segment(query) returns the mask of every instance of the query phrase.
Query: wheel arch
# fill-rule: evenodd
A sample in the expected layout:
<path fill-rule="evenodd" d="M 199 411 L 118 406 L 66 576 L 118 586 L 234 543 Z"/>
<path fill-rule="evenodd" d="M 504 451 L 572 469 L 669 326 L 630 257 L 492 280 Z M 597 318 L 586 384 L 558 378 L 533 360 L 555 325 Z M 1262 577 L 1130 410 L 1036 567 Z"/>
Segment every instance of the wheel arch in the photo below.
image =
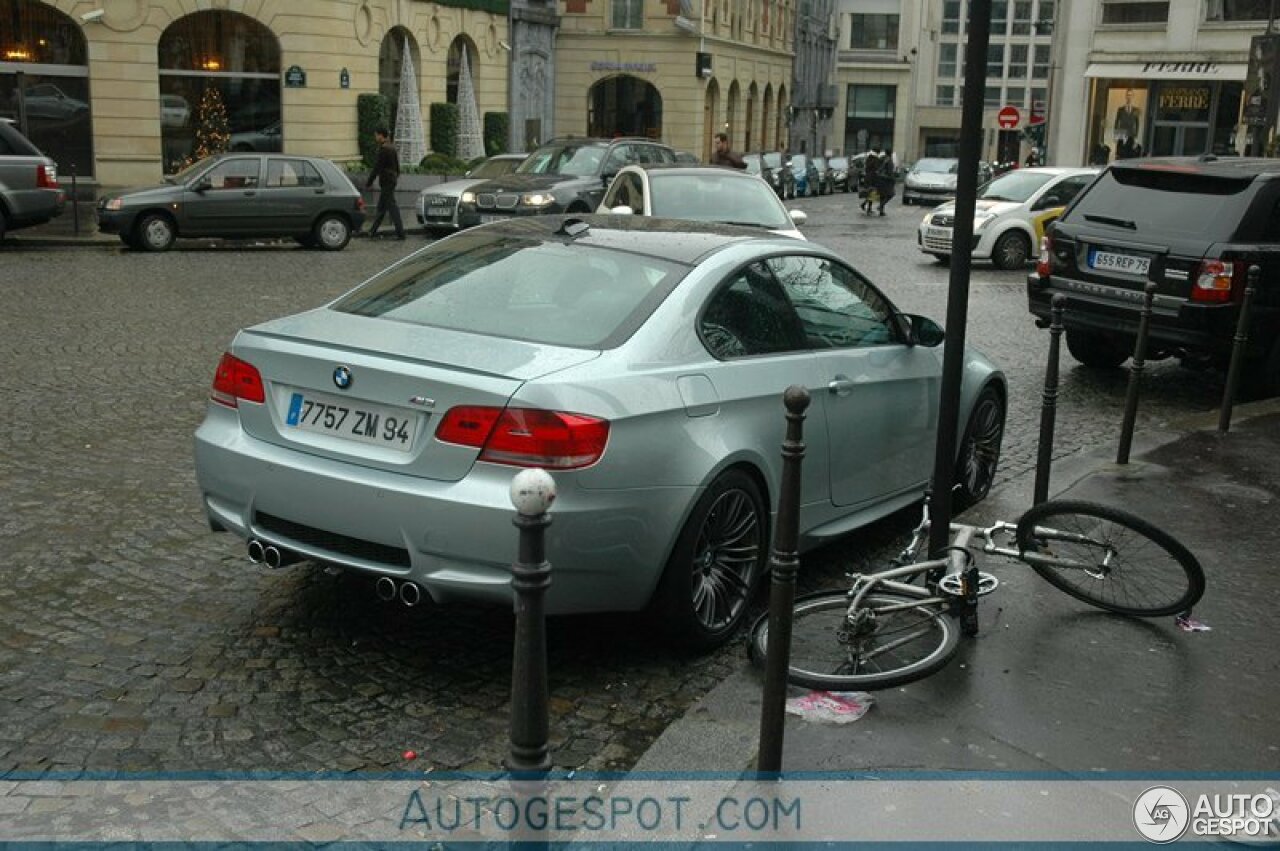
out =
<path fill-rule="evenodd" d="M 720 476 L 732 471 L 741 471 L 751 478 L 760 490 L 768 516 L 765 532 L 766 549 L 771 546 L 773 530 L 772 526 L 777 507 L 774 503 L 768 477 L 762 468 L 761 460 L 748 453 L 738 453 L 724 459 L 710 470 L 686 502 L 680 517 L 664 547 L 662 560 L 663 570 L 654 573 L 647 595 L 648 602 L 652 603 L 677 543 L 697 504 L 707 490 Z"/>

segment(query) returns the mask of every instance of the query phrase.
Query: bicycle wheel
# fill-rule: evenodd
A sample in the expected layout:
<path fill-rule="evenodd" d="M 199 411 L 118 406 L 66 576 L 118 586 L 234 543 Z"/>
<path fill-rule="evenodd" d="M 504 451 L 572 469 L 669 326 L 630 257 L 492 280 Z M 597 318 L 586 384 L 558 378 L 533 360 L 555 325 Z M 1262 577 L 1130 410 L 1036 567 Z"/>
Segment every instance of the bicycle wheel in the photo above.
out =
<path fill-rule="evenodd" d="M 863 600 L 870 617 L 861 629 L 850 628 L 846 615 L 850 601 L 845 591 L 830 591 L 808 595 L 797 600 L 794 609 L 793 634 L 788 680 L 794 684 L 817 689 L 838 690 L 887 688 L 920 679 L 942 668 L 957 651 L 960 634 L 956 622 L 937 606 L 915 605 L 912 597 L 890 593 L 869 593 Z M 763 665 L 768 641 L 768 614 L 753 626 L 750 647 L 752 659 Z M 878 611 L 885 607 L 905 604 L 911 607 L 897 611 Z"/>
<path fill-rule="evenodd" d="M 1028 563 L 1039 574 L 1057 588 L 1086 603 L 1119 614 L 1148 617 L 1175 614 L 1190 609 L 1202 596 L 1206 585 L 1202 568 L 1194 556 L 1172 536 L 1141 518 L 1109 506 L 1079 501 L 1049 501 L 1029 509 L 1018 522 L 1016 537 L 1019 549 L 1048 555 L 1080 566 Z M 1068 535 L 1087 540 L 1069 540 Z"/>

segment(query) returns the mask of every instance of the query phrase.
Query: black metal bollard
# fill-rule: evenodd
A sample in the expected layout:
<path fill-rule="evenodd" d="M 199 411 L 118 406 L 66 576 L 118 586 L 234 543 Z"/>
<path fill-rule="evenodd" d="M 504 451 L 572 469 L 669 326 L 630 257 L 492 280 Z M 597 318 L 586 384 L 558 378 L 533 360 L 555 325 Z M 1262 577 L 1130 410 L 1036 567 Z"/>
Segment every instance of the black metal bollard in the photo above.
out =
<path fill-rule="evenodd" d="M 1145 296 L 1140 318 L 1132 361 L 1123 422 L 1116 462 L 1118 464 L 1128 464 L 1136 418 L 1141 377 L 1145 367 L 1145 360 L 1150 321 L 1153 311 L 1154 296 L 1157 284 L 1153 281 L 1148 281 L 1145 287 Z"/>
<path fill-rule="evenodd" d="M 71 199 L 73 214 L 73 232 L 75 236 L 79 236 L 80 232 L 80 224 L 78 200 L 77 173 L 75 163 L 70 163 L 71 177 Z"/>
<path fill-rule="evenodd" d="M 1033 500 L 1033 504 L 1040 504 L 1048 499 L 1048 493 L 1053 450 L 1060 363 L 1060 342 L 1063 331 L 1063 315 L 1067 301 L 1066 296 L 1059 294 L 1053 297 L 1051 304 L 1050 344 L 1043 389 L 1039 440 Z"/>
<path fill-rule="evenodd" d="M 783 467 L 779 498 L 779 508 L 770 561 L 772 575 L 768 632 L 757 767 L 758 772 L 781 772 L 787 681 L 792 633 L 796 575 L 798 568 L 798 537 L 801 473 L 801 465 L 806 448 L 802 438 L 805 413 L 811 401 L 809 392 L 803 386 L 791 385 L 784 393 L 787 423 L 785 439 L 782 445 Z"/>
<path fill-rule="evenodd" d="M 1248 270 L 1246 284 L 1240 309 L 1236 331 L 1233 340 L 1233 346 L 1219 418 L 1218 430 L 1223 433 L 1228 432 L 1242 371 L 1248 337 L 1248 328 L 1251 310 L 1251 303 L 1256 291 L 1261 271 L 1259 265 L 1251 265 Z"/>
<path fill-rule="evenodd" d="M 517 561 L 512 565 L 515 619 L 508 770 L 517 773 L 547 773 L 550 769 L 548 722 L 548 680 L 544 596 L 551 583 L 551 567 L 545 558 L 545 530 L 551 523 L 548 511 L 556 495 L 554 479 L 542 469 L 529 469 L 516 474 L 511 484 L 511 499 L 518 512 L 512 523 L 520 529 Z"/>

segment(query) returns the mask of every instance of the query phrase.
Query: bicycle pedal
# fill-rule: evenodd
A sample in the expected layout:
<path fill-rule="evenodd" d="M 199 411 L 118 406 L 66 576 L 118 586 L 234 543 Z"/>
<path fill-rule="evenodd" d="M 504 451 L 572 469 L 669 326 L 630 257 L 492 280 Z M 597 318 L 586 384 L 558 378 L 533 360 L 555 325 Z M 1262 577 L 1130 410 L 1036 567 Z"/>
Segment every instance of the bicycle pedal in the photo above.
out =
<path fill-rule="evenodd" d="M 964 598 L 962 575 L 953 573 L 943 577 L 938 583 L 938 591 L 947 595 L 960 598 Z M 979 571 L 979 579 L 978 596 L 984 596 L 996 590 L 999 584 L 998 578 L 992 574 Z"/>

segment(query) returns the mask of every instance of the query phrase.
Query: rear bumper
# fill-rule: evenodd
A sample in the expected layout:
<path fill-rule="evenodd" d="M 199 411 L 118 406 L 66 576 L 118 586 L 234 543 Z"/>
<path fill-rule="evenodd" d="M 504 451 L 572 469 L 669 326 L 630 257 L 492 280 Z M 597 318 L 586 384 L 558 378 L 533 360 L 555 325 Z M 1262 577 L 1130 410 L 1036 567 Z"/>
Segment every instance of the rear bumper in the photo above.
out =
<path fill-rule="evenodd" d="M 1221 356 L 1230 355 L 1240 311 L 1236 304 L 1204 305 L 1181 301 L 1176 306 L 1158 303 L 1154 306 L 1149 328 L 1149 339 L 1168 348 L 1173 347 L 1192 352 Z M 1140 320 L 1141 296 L 1136 293 L 1134 300 L 1122 302 L 1078 291 L 1068 282 L 1053 278 L 1045 281 L 1033 272 L 1027 279 L 1028 308 L 1034 316 L 1047 321 L 1051 319 L 1051 302 L 1054 295 L 1061 294 L 1068 298 L 1063 320 L 1066 328 L 1108 333 L 1135 338 Z M 1252 310 L 1247 352 L 1251 357 L 1265 355 L 1280 329 L 1280 311 L 1255 303 Z"/>
<path fill-rule="evenodd" d="M 276 545 L 315 561 L 416 582 L 438 602 L 463 600 L 511 605 L 510 566 L 516 555 L 517 537 L 509 491 L 516 468 L 480 463 L 457 482 L 428 480 L 336 461 L 251 438 L 241 429 L 236 411 L 212 404 L 195 437 L 196 474 L 210 525 Z M 552 582 L 545 601 L 552 614 L 636 610 L 646 605 L 661 574 L 672 540 L 699 489 L 583 490 L 566 474 L 557 476 L 558 493 L 546 543 L 547 557 L 552 565 Z"/>

